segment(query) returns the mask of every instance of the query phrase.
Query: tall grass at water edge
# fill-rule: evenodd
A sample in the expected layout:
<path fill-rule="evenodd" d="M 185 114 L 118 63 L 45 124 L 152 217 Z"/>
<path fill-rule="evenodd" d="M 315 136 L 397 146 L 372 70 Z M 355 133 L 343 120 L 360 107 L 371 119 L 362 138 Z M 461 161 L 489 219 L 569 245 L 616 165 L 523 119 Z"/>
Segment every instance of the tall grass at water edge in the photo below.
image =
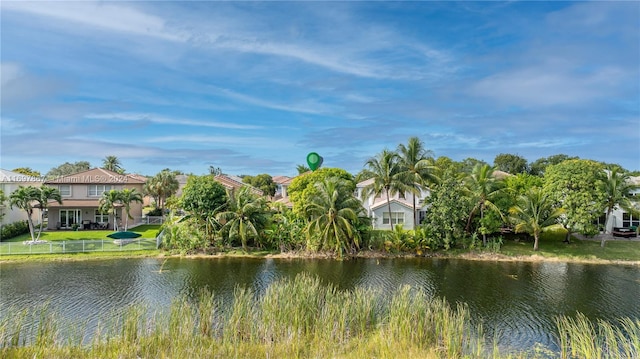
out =
<path fill-rule="evenodd" d="M 262 296 L 246 288 L 237 288 L 229 304 L 206 290 L 193 297 L 184 296 L 174 301 L 168 311 L 151 312 L 141 304 L 130 307 L 124 313 L 102 323 L 90 333 L 81 324 L 72 329 L 44 306 L 36 311 L 10 311 L 0 322 L 0 357 L 7 358 L 308 358 L 465 358 L 538 357 L 527 354 L 501 355 L 496 345 L 486 345 L 480 329 L 472 327 L 467 306 L 459 304 L 454 308 L 441 299 L 430 299 L 424 291 L 403 286 L 388 298 L 373 290 L 359 289 L 344 291 L 320 283 L 319 279 L 303 274 L 293 279 L 283 279 L 269 286 Z M 640 322 L 625 321 L 624 334 L 613 328 L 595 332 L 610 349 L 595 358 L 632 358 L 624 355 L 639 352 Z M 586 339 L 580 336 L 595 333 L 583 331 L 586 322 L 563 318 L 558 321 L 559 331 L 567 334 L 558 338 L 563 345 L 562 358 L 592 358 L 583 354 L 598 351 L 590 348 L 580 351 L 581 345 Z M 616 351 L 612 348 L 618 348 L 621 356 L 608 356 Z"/>

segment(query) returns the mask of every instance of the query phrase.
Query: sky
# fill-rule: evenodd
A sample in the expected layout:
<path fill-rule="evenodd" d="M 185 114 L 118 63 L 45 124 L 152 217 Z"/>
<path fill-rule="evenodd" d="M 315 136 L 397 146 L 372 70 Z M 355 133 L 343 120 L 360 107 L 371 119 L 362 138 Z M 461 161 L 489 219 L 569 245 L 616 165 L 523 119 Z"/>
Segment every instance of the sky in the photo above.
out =
<path fill-rule="evenodd" d="M 392 149 L 416 135 L 434 155 L 460 160 L 470 157 L 491 163 L 499 153 L 518 154 L 530 162 L 559 153 L 618 164 L 630 170 L 640 170 L 640 2 L 234 2 L 188 1 L 35 2 L 3 0 L 0 4 L 1 121 L 0 168 L 29 167 L 44 173 L 65 162 L 88 161 L 96 168 L 107 155 L 117 156 L 127 172 L 153 175 L 165 168 L 196 174 L 207 174 L 210 165 L 230 174 L 296 175 L 297 164 L 305 164 L 307 153 L 317 152 L 324 158 L 323 167 L 340 167 L 356 174 L 368 159 L 385 149 Z"/>

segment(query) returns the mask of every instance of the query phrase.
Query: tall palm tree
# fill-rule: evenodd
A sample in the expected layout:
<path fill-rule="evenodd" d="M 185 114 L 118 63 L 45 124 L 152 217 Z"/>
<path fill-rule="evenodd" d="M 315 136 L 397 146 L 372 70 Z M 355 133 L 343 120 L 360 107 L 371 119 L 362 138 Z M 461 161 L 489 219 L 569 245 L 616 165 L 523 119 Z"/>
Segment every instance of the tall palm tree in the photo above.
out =
<path fill-rule="evenodd" d="M 402 177 L 407 179 L 407 185 L 414 188 L 412 192 L 412 198 L 414 221 L 414 228 L 417 227 L 419 219 L 416 207 L 416 193 L 421 193 L 422 189 L 430 182 L 436 181 L 435 173 L 435 167 L 430 160 L 431 152 L 425 149 L 423 143 L 416 137 L 409 138 L 407 146 L 401 143 L 398 147 L 399 158 L 403 173 Z"/>
<path fill-rule="evenodd" d="M 26 187 L 20 186 L 11 193 L 9 198 L 10 202 L 10 209 L 15 207 L 25 211 L 27 214 L 27 219 L 31 237 L 32 240 L 35 240 L 34 231 L 34 226 L 32 217 L 34 205 L 40 197 L 40 193 L 37 187 L 30 186 Z"/>
<path fill-rule="evenodd" d="M 306 204 L 304 211 L 310 220 L 305 229 L 308 241 L 315 237 L 320 240 L 320 249 L 327 247 L 333 247 L 340 258 L 344 251 L 348 251 L 351 246 L 359 247 L 359 235 L 355 227 L 355 225 L 358 220 L 358 214 L 364 210 L 361 203 L 356 197 L 341 195 L 344 191 L 340 187 L 348 186 L 343 179 L 337 178 L 330 178 L 316 184 L 318 191 L 318 195 L 313 197 L 310 202 Z"/>
<path fill-rule="evenodd" d="M 637 203 L 633 196 L 633 192 L 640 188 L 640 186 L 632 183 L 629 180 L 630 176 L 626 173 L 621 173 L 619 169 L 615 167 L 610 170 L 606 171 L 606 176 L 601 183 L 600 190 L 606 195 L 606 206 L 605 233 L 606 233 L 613 209 L 618 206 L 624 209 L 628 212 L 633 212 L 637 213 L 638 209 L 634 207 L 634 203 Z M 601 242 L 601 247 L 605 247 L 605 236 L 603 236 Z"/>
<path fill-rule="evenodd" d="M 390 229 L 393 229 L 392 215 L 390 201 L 390 196 L 400 193 L 404 195 L 405 192 L 415 190 L 409 185 L 407 185 L 407 181 L 402 172 L 398 154 L 395 152 L 384 149 L 381 153 L 370 159 L 365 163 L 366 169 L 362 172 L 363 176 L 373 179 L 372 183 L 366 186 L 363 190 L 363 199 L 372 195 L 376 197 L 385 194 L 389 213 L 389 219 Z"/>
<path fill-rule="evenodd" d="M 124 169 L 119 159 L 115 156 L 109 155 L 110 156 L 106 156 L 103 160 L 103 168 L 110 171 L 116 172 L 121 174 L 124 173 Z"/>
<path fill-rule="evenodd" d="M 99 202 L 99 211 L 109 213 L 112 217 L 114 221 L 114 230 L 117 230 L 117 225 L 116 208 L 122 205 L 121 192 L 117 190 L 112 189 L 104 192 Z"/>
<path fill-rule="evenodd" d="M 466 178 L 465 183 L 465 194 L 471 198 L 474 205 L 469 215 L 466 228 L 467 232 L 470 229 L 472 220 L 478 210 L 480 211 L 481 223 L 484 218 L 484 214 L 487 209 L 494 211 L 502 216 L 498 207 L 492 202 L 501 191 L 501 182 L 494 177 L 495 167 L 491 167 L 486 164 L 477 163 L 474 167 L 471 173 Z M 483 232 L 483 244 L 486 245 L 486 233 Z"/>
<path fill-rule="evenodd" d="M 262 230 L 266 227 L 269 219 L 269 210 L 265 198 L 258 196 L 251 192 L 250 187 L 246 186 L 233 193 L 228 193 L 228 199 L 226 211 L 217 214 L 216 218 L 220 223 L 224 223 L 222 229 L 228 231 L 230 240 L 240 240 L 245 251 L 247 250 L 247 244 L 250 239 L 258 239 Z"/>
<path fill-rule="evenodd" d="M 152 178 L 147 181 L 144 186 L 144 192 L 149 195 L 155 198 L 157 206 L 161 209 L 164 215 L 164 208 L 166 199 L 176 193 L 179 188 L 179 183 L 175 175 L 172 171 L 166 169 L 161 171 Z"/>
<path fill-rule="evenodd" d="M 554 225 L 558 224 L 557 219 L 565 212 L 560 208 L 554 208 L 552 199 L 543 191 L 539 188 L 533 187 L 526 193 L 518 197 L 516 205 L 510 208 L 510 218 L 512 222 L 516 224 L 515 229 L 516 233 L 521 233 L 525 232 L 534 236 L 534 251 L 539 250 L 539 237 L 541 232 Z"/>
<path fill-rule="evenodd" d="M 60 193 L 58 189 L 44 185 L 39 188 L 39 198 L 36 200 L 40 209 L 41 216 L 40 221 L 40 228 L 36 240 L 39 240 L 43 229 L 44 218 L 44 214 L 47 210 L 49 206 L 49 201 L 52 200 L 56 201 L 58 204 L 62 204 L 62 198 Z"/>
<path fill-rule="evenodd" d="M 134 202 L 141 203 L 143 202 L 142 195 L 134 189 L 124 188 L 120 193 L 120 200 L 123 206 L 126 213 L 125 226 L 125 232 L 128 228 L 128 218 L 134 219 L 130 214 L 131 204 Z"/>

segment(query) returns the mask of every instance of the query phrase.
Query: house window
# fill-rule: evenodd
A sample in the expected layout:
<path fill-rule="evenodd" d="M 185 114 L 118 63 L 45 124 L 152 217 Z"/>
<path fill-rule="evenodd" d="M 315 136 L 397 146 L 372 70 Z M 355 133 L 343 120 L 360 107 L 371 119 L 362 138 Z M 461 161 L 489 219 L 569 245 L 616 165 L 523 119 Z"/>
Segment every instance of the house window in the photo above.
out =
<path fill-rule="evenodd" d="M 61 196 L 66 197 L 71 196 L 71 185 L 59 185 L 59 187 L 58 188 Z"/>
<path fill-rule="evenodd" d="M 640 218 L 632 216 L 630 213 L 624 212 L 623 215 L 623 227 L 629 227 L 633 226 L 640 227 Z"/>
<path fill-rule="evenodd" d="M 101 211 L 97 209 L 95 210 L 94 221 L 97 223 L 105 223 L 109 222 L 109 216 L 107 212 L 101 212 Z"/>
<path fill-rule="evenodd" d="M 103 193 L 112 190 L 111 185 L 89 185 L 88 188 L 88 196 L 93 197 L 102 196 Z"/>
<path fill-rule="evenodd" d="M 390 224 L 390 218 L 391 220 L 391 224 L 403 224 L 404 222 L 404 212 L 391 212 L 391 216 L 389 216 L 389 212 L 383 212 L 383 224 Z"/>

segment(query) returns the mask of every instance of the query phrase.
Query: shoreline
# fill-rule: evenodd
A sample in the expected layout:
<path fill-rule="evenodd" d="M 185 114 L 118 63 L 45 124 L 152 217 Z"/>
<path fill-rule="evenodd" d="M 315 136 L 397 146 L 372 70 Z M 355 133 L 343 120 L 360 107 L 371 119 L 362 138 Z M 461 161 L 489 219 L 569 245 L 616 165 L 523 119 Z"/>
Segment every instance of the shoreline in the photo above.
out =
<path fill-rule="evenodd" d="M 89 256 L 75 255 L 35 255 L 24 257 L 20 256 L 14 259 L 8 257 L 0 258 L 0 265 L 6 263 L 45 261 L 75 261 L 98 260 L 144 258 L 153 258 L 164 259 L 173 258 L 196 259 L 248 258 L 259 259 L 309 259 L 340 260 L 334 254 L 326 252 L 315 253 L 294 251 L 294 252 L 273 253 L 263 252 L 249 252 L 245 253 L 240 252 L 220 252 L 211 254 L 201 253 L 192 254 L 150 253 L 135 253 L 119 255 L 93 255 Z M 540 263 L 544 262 L 623 265 L 632 266 L 640 266 L 640 261 L 612 260 L 592 258 L 577 258 L 553 256 L 546 256 L 537 254 L 512 256 L 498 253 L 480 252 L 446 253 L 438 252 L 420 256 L 412 253 L 389 253 L 366 250 L 341 260 L 362 259 L 456 259 L 474 261 L 499 262 L 519 262 Z"/>

